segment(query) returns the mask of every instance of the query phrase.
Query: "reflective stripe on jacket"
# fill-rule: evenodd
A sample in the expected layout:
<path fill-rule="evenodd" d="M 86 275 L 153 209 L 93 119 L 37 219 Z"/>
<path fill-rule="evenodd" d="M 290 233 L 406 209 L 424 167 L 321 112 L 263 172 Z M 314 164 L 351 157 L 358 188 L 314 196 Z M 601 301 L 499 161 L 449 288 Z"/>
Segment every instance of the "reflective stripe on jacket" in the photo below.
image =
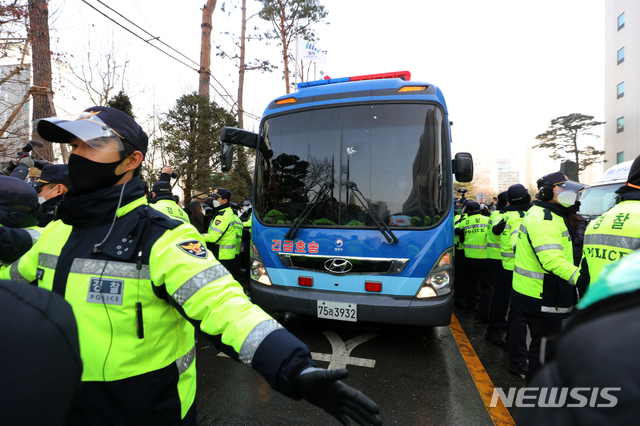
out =
<path fill-rule="evenodd" d="M 459 227 L 464 230 L 464 245 L 465 257 L 469 259 L 487 259 L 487 232 L 489 220 L 489 217 L 478 214 L 471 214 L 459 224 Z"/>
<path fill-rule="evenodd" d="M 533 206 L 526 214 L 519 228 L 513 278 L 513 291 L 518 295 L 526 297 L 518 299 L 527 306 L 517 305 L 518 309 L 543 316 L 552 316 L 556 314 L 567 314 L 571 312 L 575 299 L 575 285 L 579 274 L 578 269 L 573 263 L 573 250 L 570 234 L 563 217 L 543 206 L 552 203 L 541 203 Z"/>
<path fill-rule="evenodd" d="M 607 265 L 620 259 L 634 250 L 640 248 L 640 201 L 634 200 L 629 200 L 621 202 L 589 224 L 584 236 L 583 257 L 587 264 L 591 284 L 595 282 L 600 275 L 603 268 Z"/>

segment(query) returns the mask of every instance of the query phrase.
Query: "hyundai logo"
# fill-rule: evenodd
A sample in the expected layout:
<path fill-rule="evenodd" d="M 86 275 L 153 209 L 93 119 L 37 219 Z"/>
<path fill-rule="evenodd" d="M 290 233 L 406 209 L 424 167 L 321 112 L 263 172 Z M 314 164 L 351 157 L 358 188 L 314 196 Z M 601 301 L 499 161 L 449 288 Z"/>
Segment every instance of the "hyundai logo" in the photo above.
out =
<path fill-rule="evenodd" d="M 326 270 L 332 273 L 341 274 L 347 273 L 352 270 L 353 266 L 352 263 L 345 259 L 337 258 L 327 260 L 324 264 Z"/>

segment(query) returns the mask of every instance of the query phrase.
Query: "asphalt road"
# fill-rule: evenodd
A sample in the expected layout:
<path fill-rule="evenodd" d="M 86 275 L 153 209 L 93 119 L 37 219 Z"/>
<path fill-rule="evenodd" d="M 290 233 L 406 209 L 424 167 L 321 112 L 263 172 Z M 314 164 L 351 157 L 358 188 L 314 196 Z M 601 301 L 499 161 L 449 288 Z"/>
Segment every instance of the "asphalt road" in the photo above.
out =
<path fill-rule="evenodd" d="M 344 382 L 360 390 L 375 401 L 380 406 L 380 415 L 386 425 L 475 425 L 514 424 L 517 414 L 517 408 L 503 409 L 501 414 L 487 407 L 487 392 L 491 396 L 492 386 L 506 388 L 524 386 L 524 380 L 508 373 L 508 355 L 500 348 L 483 339 L 486 325 L 473 323 L 473 315 L 454 308 L 455 320 L 450 327 L 425 328 L 371 323 L 355 323 L 327 320 L 292 314 L 275 314 L 276 320 L 309 346 L 314 358 L 320 367 L 340 368 L 346 366 L 350 377 Z M 275 426 L 294 425 L 339 425 L 338 421 L 321 410 L 303 401 L 294 401 L 272 390 L 264 379 L 250 368 L 221 354 L 206 340 L 200 338 L 197 348 L 198 389 L 197 400 L 198 426 L 227 425 Z"/>

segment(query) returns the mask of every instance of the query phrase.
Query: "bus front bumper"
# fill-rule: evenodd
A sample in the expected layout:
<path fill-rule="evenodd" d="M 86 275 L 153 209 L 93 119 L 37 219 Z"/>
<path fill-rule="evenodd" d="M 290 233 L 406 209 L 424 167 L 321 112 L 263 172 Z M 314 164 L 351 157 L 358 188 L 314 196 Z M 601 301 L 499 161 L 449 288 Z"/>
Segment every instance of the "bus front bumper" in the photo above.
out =
<path fill-rule="evenodd" d="M 317 316 L 317 300 L 357 304 L 357 321 L 401 324 L 425 326 L 446 326 L 450 324 L 453 305 L 453 292 L 441 297 L 418 299 L 414 297 L 371 294 L 344 293 L 275 285 L 267 286 L 250 279 L 251 297 L 252 302 L 258 305 L 268 312 L 289 312 Z"/>

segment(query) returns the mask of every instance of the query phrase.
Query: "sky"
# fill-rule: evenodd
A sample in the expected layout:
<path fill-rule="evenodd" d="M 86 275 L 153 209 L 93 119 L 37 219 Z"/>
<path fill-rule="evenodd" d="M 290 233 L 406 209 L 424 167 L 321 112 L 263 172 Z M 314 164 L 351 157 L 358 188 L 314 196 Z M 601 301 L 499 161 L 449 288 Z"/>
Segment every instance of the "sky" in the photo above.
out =
<path fill-rule="evenodd" d="M 453 152 L 470 152 L 486 164 L 493 158 L 511 158 L 514 167 L 522 167 L 526 143 L 548 128 L 551 119 L 572 113 L 589 114 L 600 120 L 604 119 L 604 0 L 479 1 L 475 0 L 399 0 L 394 2 L 374 0 L 320 0 L 329 13 L 324 23 L 316 24 L 316 46 L 326 52 L 327 64 L 321 68 L 333 78 L 392 71 L 409 70 L 413 80 L 431 83 L 441 88 L 447 101 L 452 128 Z M 121 64 L 128 59 L 124 89 L 131 98 L 137 116 L 151 115 L 153 110 L 168 111 L 181 95 L 197 91 L 198 75 L 193 69 L 199 61 L 203 0 L 178 2 L 165 0 L 101 0 L 120 14 L 148 32 L 171 47 L 152 42 L 191 66 L 183 65 L 113 23 L 88 5 L 93 5 L 130 28 L 135 28 L 96 0 L 51 0 L 50 10 L 53 14 L 52 50 L 65 53 L 77 71 L 81 68 L 83 58 L 89 50 L 95 57 L 114 46 Z M 270 100 L 285 93 L 285 84 L 282 78 L 282 53 L 275 44 L 252 40 L 247 47 L 247 58 L 267 59 L 280 68 L 272 73 L 249 72 L 245 75 L 244 109 L 259 117 Z M 240 34 L 240 0 L 219 0 L 213 15 L 212 40 L 229 54 L 234 51 L 229 34 Z M 230 60 L 214 56 L 218 49 L 212 48 L 212 74 L 222 84 L 214 83 L 220 93 L 228 92 L 234 100 L 237 95 L 237 69 Z M 70 85 L 55 100 L 69 113 L 82 111 L 89 101 Z M 256 25 L 265 31 L 269 24 L 255 16 L 248 21 L 249 32 Z M 230 98 L 211 91 L 211 99 L 224 107 Z M 260 10 L 258 1 L 247 0 L 248 17 Z M 245 119 L 245 128 L 257 130 L 257 120 Z M 594 143 L 602 145 L 602 137 Z"/>

